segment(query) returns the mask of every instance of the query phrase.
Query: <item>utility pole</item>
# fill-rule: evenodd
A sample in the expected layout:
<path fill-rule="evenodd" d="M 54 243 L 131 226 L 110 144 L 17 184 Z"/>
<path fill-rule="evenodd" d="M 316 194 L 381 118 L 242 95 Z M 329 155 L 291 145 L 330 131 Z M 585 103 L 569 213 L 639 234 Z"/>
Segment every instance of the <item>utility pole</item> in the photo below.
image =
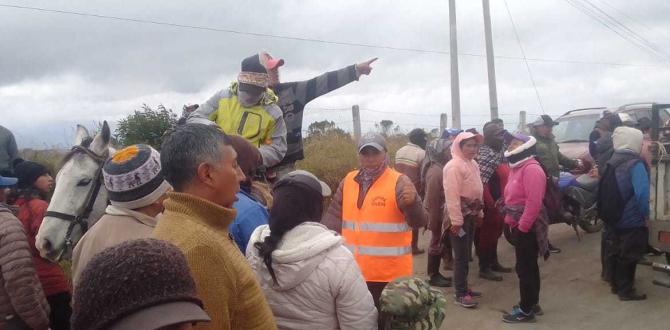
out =
<path fill-rule="evenodd" d="M 447 128 L 447 115 L 446 113 L 442 113 L 441 115 L 440 113 L 440 130 L 439 134 L 441 135 L 443 131 Z"/>
<path fill-rule="evenodd" d="M 528 132 L 527 123 L 526 125 L 527 119 L 526 117 L 527 115 L 526 111 L 520 111 L 519 114 L 519 123 L 518 130 L 521 132 L 526 133 Z"/>
<path fill-rule="evenodd" d="M 355 140 L 357 144 L 361 137 L 361 126 L 360 115 L 359 106 L 355 104 L 352 108 L 353 123 L 354 135 L 354 140 Z"/>
<path fill-rule="evenodd" d="M 459 129 L 461 128 L 460 101 L 459 79 L 458 64 L 457 35 L 455 0 L 449 0 L 449 12 L 450 34 L 450 48 L 451 70 L 451 95 L 452 117 L 452 126 Z"/>
<path fill-rule="evenodd" d="M 489 0 L 482 0 L 484 21 L 487 64 L 488 73 L 489 93 L 490 107 L 491 119 L 495 119 L 499 117 L 498 111 L 497 92 L 496 83 L 495 66 L 491 24 Z"/>

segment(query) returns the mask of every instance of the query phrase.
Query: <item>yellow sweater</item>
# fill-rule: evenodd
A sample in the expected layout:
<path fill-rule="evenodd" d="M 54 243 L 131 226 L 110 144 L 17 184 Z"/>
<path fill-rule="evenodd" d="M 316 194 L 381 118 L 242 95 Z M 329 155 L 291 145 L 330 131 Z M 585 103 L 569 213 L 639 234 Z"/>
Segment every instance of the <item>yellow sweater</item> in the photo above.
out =
<path fill-rule="evenodd" d="M 195 329 L 276 329 L 274 318 L 254 275 L 246 260 L 230 236 L 227 228 L 237 215 L 235 210 L 222 207 L 189 194 L 177 193 L 168 193 L 168 199 L 164 202 L 165 210 L 153 233 L 153 237 L 173 243 L 185 254 L 197 287 L 198 295 L 203 301 L 205 310 L 213 320 L 209 323 L 203 323 Z"/>

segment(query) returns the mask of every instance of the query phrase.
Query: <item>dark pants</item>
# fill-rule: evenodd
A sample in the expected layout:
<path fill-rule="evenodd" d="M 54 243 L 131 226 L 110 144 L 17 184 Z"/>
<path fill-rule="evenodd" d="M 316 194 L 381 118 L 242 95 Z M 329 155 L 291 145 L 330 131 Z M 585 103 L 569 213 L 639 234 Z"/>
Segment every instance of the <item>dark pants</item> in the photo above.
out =
<path fill-rule="evenodd" d="M 430 223 L 431 238 L 428 250 L 429 258 L 434 257 L 439 257 L 449 263 L 452 258 L 452 254 L 451 243 L 449 237 L 448 231 L 442 231 L 442 221 L 437 223 Z M 430 276 L 435 274 L 439 272 L 440 259 L 439 259 L 434 268 L 430 269 L 432 265 L 428 265 L 428 275 Z"/>
<path fill-rule="evenodd" d="M 371 294 L 373 298 L 374 304 L 378 311 L 378 329 L 384 329 L 384 323 L 385 318 L 381 311 L 379 302 L 381 294 L 383 290 L 388 283 L 389 282 L 366 282 L 368 289 Z"/>
<path fill-rule="evenodd" d="M 479 266 L 481 271 L 489 270 L 497 260 L 497 248 L 498 240 L 503 231 L 504 219 L 500 214 L 495 207 L 491 208 L 484 208 L 484 218 L 482 226 L 476 229 L 474 239 L 476 252 L 479 259 Z"/>
<path fill-rule="evenodd" d="M 61 293 L 53 295 L 47 297 L 51 312 L 50 315 L 50 328 L 53 330 L 70 330 L 70 318 L 72 311 L 70 304 L 71 297 L 69 293 Z"/>
<path fill-rule="evenodd" d="M 419 232 L 420 228 L 413 228 L 412 231 L 412 237 L 411 246 L 414 250 L 418 249 Z"/>
<path fill-rule="evenodd" d="M 454 255 L 453 274 L 453 282 L 457 297 L 462 297 L 467 295 L 468 289 L 467 279 L 469 271 L 469 263 L 471 255 L 474 232 L 474 217 L 466 217 L 462 228 L 465 232 L 465 236 L 461 237 L 456 234 L 450 233 L 451 244 Z"/>
<path fill-rule="evenodd" d="M 539 250 L 536 235 L 533 230 L 528 233 L 523 233 L 515 229 L 511 232 L 515 237 L 516 270 L 519 280 L 520 301 L 519 305 L 524 312 L 530 312 L 534 306 L 539 303 L 539 296 L 541 283 L 538 262 L 538 252 Z"/>
<path fill-rule="evenodd" d="M 616 252 L 614 246 L 613 248 L 615 238 L 614 229 L 607 225 L 605 225 L 602 230 L 601 239 L 601 265 L 602 269 L 601 274 L 602 279 L 606 281 L 611 283 L 613 278 L 613 268 L 616 261 Z"/>
<path fill-rule="evenodd" d="M 645 227 L 622 230 L 616 230 L 614 234 L 613 255 L 613 280 L 611 283 L 613 290 L 620 295 L 629 295 L 634 293 L 634 285 L 636 268 L 637 264 L 645 254 L 648 241 L 648 229 Z"/>

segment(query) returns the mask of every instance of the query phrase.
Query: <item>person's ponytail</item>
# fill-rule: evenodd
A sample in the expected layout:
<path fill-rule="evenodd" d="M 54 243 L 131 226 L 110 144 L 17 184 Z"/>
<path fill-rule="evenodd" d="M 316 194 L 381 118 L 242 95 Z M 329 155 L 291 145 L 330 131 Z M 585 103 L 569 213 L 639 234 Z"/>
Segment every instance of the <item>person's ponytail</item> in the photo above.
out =
<path fill-rule="evenodd" d="M 274 233 L 264 238 L 263 242 L 257 242 L 253 245 L 258 251 L 259 255 L 263 260 L 274 282 L 277 286 L 278 282 L 274 270 L 272 266 L 272 254 L 274 250 L 276 250 L 278 244 L 281 239 L 281 236 L 274 235 Z"/>

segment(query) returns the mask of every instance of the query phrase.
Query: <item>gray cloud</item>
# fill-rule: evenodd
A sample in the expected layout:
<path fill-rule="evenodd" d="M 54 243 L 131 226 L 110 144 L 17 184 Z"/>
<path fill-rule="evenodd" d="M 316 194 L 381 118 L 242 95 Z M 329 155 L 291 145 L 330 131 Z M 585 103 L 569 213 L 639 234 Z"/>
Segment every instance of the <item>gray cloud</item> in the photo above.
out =
<path fill-rule="evenodd" d="M 314 101 L 307 109 L 305 126 L 316 120 L 331 119 L 350 127 L 350 111 L 319 110 L 325 108 L 348 108 L 353 104 L 360 104 L 361 108 L 398 113 L 382 114 L 365 110 L 362 115 L 367 129 L 382 117 L 394 120 L 409 130 L 415 125 L 437 126 L 440 111 L 450 113 L 449 56 L 445 55 L 303 42 L 40 12 L 0 7 L 0 30 L 11 32 L 0 34 L 3 55 L 0 64 L 0 110 L 3 125 L 17 131 L 23 146 L 36 146 L 69 140 L 64 133 L 72 130 L 74 122 L 116 121 L 144 103 L 155 105 L 161 103 L 178 110 L 185 103 L 200 102 L 234 78 L 242 58 L 263 49 L 286 59 L 282 80 L 307 79 L 317 74 L 376 56 L 381 57 L 372 76 Z M 4 3 L 263 33 L 408 48 L 448 50 L 448 10 L 446 1 L 423 1 L 403 2 L 342 0 L 338 1 L 201 1 L 197 2 L 140 0 L 122 5 L 107 1 L 8 1 Z M 532 1 L 508 0 L 527 57 L 598 62 L 654 64 L 650 67 L 534 62 L 530 63 L 546 113 L 559 114 L 572 108 L 591 106 L 611 106 L 641 100 L 662 101 L 666 94 L 670 71 L 668 65 L 632 45 L 561 0 Z M 520 109 L 536 114 L 541 112 L 524 63 L 519 60 L 500 58 L 496 60 L 499 104 L 504 118 L 513 124 Z M 641 4 L 621 0 L 607 2 L 643 24 L 637 24 L 606 6 L 602 0 L 591 0 L 667 51 L 669 5 L 663 0 L 646 1 Z M 461 100 L 464 125 L 476 126 L 487 120 L 488 100 L 486 65 L 484 57 L 460 56 Z M 480 1 L 458 1 L 459 52 L 484 54 L 484 44 Z M 491 1 L 495 55 L 517 57 L 521 55 L 503 1 Z"/>

